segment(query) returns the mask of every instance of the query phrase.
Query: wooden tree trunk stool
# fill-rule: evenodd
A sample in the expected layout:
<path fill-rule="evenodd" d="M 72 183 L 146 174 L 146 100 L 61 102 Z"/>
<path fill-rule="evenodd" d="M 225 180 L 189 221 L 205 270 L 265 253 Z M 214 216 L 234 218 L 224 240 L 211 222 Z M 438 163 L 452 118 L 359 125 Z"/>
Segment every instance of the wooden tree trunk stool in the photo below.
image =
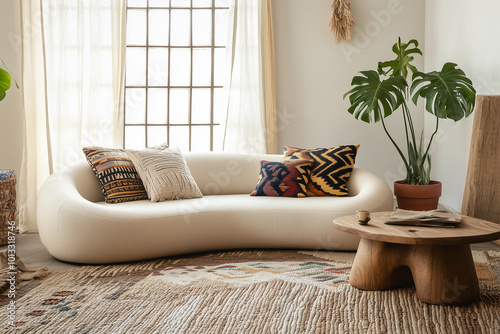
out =
<path fill-rule="evenodd" d="M 467 174 L 462 205 L 462 214 L 490 221 L 495 223 L 500 224 L 500 118 L 500 95 L 478 95 L 476 102 Z M 500 245 L 500 240 L 493 241 Z"/>

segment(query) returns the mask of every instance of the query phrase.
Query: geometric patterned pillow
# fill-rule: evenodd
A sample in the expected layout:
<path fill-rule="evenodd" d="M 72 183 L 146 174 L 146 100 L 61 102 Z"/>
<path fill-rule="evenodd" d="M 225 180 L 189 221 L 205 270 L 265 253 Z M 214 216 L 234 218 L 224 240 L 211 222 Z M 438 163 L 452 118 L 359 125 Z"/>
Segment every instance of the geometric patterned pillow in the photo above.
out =
<path fill-rule="evenodd" d="M 308 183 L 314 161 L 312 160 L 307 160 L 298 159 L 294 160 L 285 160 L 281 162 L 261 161 L 260 173 L 258 183 L 255 189 L 251 194 L 253 196 L 273 196 L 296 197 L 305 197 Z"/>
<path fill-rule="evenodd" d="M 110 203 L 115 203 L 139 200 L 148 199 L 147 193 L 136 169 L 124 150 L 122 149 L 117 149 L 98 147 L 84 147 L 82 150 L 100 183 L 101 189 L 103 193 L 105 202 Z M 158 150 L 165 150 L 169 146 L 165 143 L 147 149 Z"/>
<path fill-rule="evenodd" d="M 353 169 L 356 155 L 359 145 L 343 145 L 338 147 L 328 148 L 302 149 L 285 146 L 285 160 L 298 159 L 313 159 L 314 163 L 311 175 L 311 181 L 308 183 L 306 196 L 348 196 L 347 184 Z"/>
<path fill-rule="evenodd" d="M 128 157 L 124 149 L 115 149 L 99 147 L 84 147 L 82 150 L 100 183 L 101 189 L 104 196 L 104 200 L 108 203 L 115 203 L 139 200 L 148 199 L 146 191 L 140 178 L 132 162 Z M 154 150 L 164 150 L 169 146 L 165 143 L 154 147 L 148 148 Z"/>
<path fill-rule="evenodd" d="M 126 154 L 125 150 L 119 149 L 114 149 L 98 147 L 84 147 L 83 151 L 87 159 L 100 183 L 104 198 L 107 203 L 115 203 L 139 200 L 148 199 L 147 193 L 139 176 L 133 164 Z"/>

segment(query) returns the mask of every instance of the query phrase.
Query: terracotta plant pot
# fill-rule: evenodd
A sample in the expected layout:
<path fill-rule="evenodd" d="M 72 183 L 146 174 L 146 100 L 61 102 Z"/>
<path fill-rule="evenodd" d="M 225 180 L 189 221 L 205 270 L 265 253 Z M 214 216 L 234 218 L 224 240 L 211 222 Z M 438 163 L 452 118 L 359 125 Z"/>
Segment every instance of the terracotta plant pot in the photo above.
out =
<path fill-rule="evenodd" d="M 397 204 L 398 208 L 407 210 L 424 211 L 433 210 L 437 209 L 439 198 L 441 195 L 442 183 L 437 181 L 430 181 L 430 185 L 410 185 L 401 180 L 401 181 L 394 181 L 394 193 L 397 199 Z"/>

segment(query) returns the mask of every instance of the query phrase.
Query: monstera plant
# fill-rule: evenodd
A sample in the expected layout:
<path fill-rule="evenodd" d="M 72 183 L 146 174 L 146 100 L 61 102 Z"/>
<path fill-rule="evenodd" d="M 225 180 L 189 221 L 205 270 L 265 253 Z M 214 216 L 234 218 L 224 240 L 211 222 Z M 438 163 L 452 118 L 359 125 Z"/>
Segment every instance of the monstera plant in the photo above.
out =
<path fill-rule="evenodd" d="M 4 99 L 6 95 L 6 91 L 11 87 L 11 82 L 12 78 L 10 72 L 1 58 L 0 60 L 0 102 Z M 17 84 L 16 82 L 16 87 L 19 88 Z"/>
<path fill-rule="evenodd" d="M 471 81 L 455 63 L 445 63 L 440 71 L 434 71 L 427 73 L 420 72 L 412 63 L 415 55 L 423 55 L 418 46 L 418 41 L 413 39 L 404 44 L 399 37 L 397 42 L 393 45 L 392 50 L 396 55 L 395 59 L 383 62 L 379 62 L 377 70 L 362 71 L 352 79 L 352 89 L 345 94 L 343 98 L 349 97 L 350 106 L 348 110 L 354 117 L 368 123 L 375 122 L 381 122 L 383 129 L 396 149 L 404 164 L 406 171 L 405 180 L 395 182 L 395 193 L 398 198 L 397 185 L 429 185 L 438 184 L 439 192 L 438 199 L 441 192 L 441 183 L 430 180 L 431 160 L 429 151 L 435 135 L 439 128 L 439 119 L 449 119 L 457 121 L 470 115 L 474 109 L 476 92 Z M 415 129 L 412 114 L 408 105 L 410 100 L 416 105 L 420 97 L 424 100 L 426 111 L 435 116 L 435 128 L 428 142 L 424 144 L 423 133 L 418 136 Z M 394 140 L 386 126 L 384 119 L 400 110 L 403 116 L 403 124 L 406 141 L 401 145 Z"/>

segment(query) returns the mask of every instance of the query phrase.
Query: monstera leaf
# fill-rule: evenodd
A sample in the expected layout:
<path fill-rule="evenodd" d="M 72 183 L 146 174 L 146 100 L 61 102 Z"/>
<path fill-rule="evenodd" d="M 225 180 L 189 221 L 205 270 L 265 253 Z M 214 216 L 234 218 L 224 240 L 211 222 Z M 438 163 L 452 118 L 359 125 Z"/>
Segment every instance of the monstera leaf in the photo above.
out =
<path fill-rule="evenodd" d="M 390 77 L 382 81 L 380 75 L 375 71 L 371 70 L 359 72 L 362 74 L 354 77 L 351 84 L 354 88 L 344 94 L 344 99 L 347 95 L 351 104 L 348 110 L 356 119 L 360 119 L 367 123 L 380 121 L 381 117 L 386 117 L 391 115 L 404 101 L 404 97 L 403 92 L 407 85 L 403 77 Z"/>
<path fill-rule="evenodd" d="M 450 119 L 457 121 L 470 115 L 474 109 L 476 92 L 470 79 L 466 77 L 465 73 L 455 63 L 446 63 L 440 72 L 435 72 L 426 73 L 418 72 L 413 75 L 413 81 L 410 91 L 411 95 L 415 90 L 412 100 L 416 104 L 419 96 L 426 100 L 426 110 L 439 118 Z"/>
<path fill-rule="evenodd" d="M 348 110 L 356 119 L 360 119 L 368 123 L 382 121 L 382 127 L 399 154 L 406 168 L 406 184 L 429 184 L 431 163 L 429 152 L 434 136 L 438 131 L 440 118 L 452 119 L 456 121 L 468 116 L 473 112 L 475 101 L 475 91 L 471 81 L 457 65 L 452 63 L 446 63 L 440 72 L 421 73 L 411 63 L 414 59 L 413 54 L 423 55 L 416 40 L 411 40 L 407 43 L 402 43 L 399 37 L 397 42 L 393 45 L 392 50 L 396 55 L 396 59 L 378 63 L 377 71 L 363 71 L 352 79 L 352 89 L 343 96 L 349 96 L 350 106 Z M 406 101 L 411 98 L 416 105 L 419 97 L 426 99 L 426 110 L 436 116 L 435 129 L 424 148 L 423 134 L 418 141 L 412 117 L 415 111 L 411 111 Z M 401 110 L 407 151 L 406 155 L 391 135 L 383 119 L 399 109 Z M 407 77 L 410 72 L 414 73 L 409 80 L 412 84 L 407 83 Z"/>
<path fill-rule="evenodd" d="M 415 59 L 411 54 L 418 54 L 422 55 L 421 51 L 418 47 L 418 41 L 414 39 L 411 40 L 407 43 L 401 43 L 401 39 L 398 37 L 398 42 L 393 45 L 392 51 L 397 55 L 396 59 L 389 61 L 379 62 L 378 66 L 378 70 L 379 74 L 388 74 L 392 71 L 392 76 L 403 76 L 406 80 L 408 73 L 408 69 L 413 73 L 419 72 L 418 71 L 415 66 L 410 63 Z"/>
<path fill-rule="evenodd" d="M 5 70 L 1 68 L 0 69 L 0 101 L 4 99 L 6 95 L 6 91 L 10 88 L 11 84 L 11 75 Z"/>

